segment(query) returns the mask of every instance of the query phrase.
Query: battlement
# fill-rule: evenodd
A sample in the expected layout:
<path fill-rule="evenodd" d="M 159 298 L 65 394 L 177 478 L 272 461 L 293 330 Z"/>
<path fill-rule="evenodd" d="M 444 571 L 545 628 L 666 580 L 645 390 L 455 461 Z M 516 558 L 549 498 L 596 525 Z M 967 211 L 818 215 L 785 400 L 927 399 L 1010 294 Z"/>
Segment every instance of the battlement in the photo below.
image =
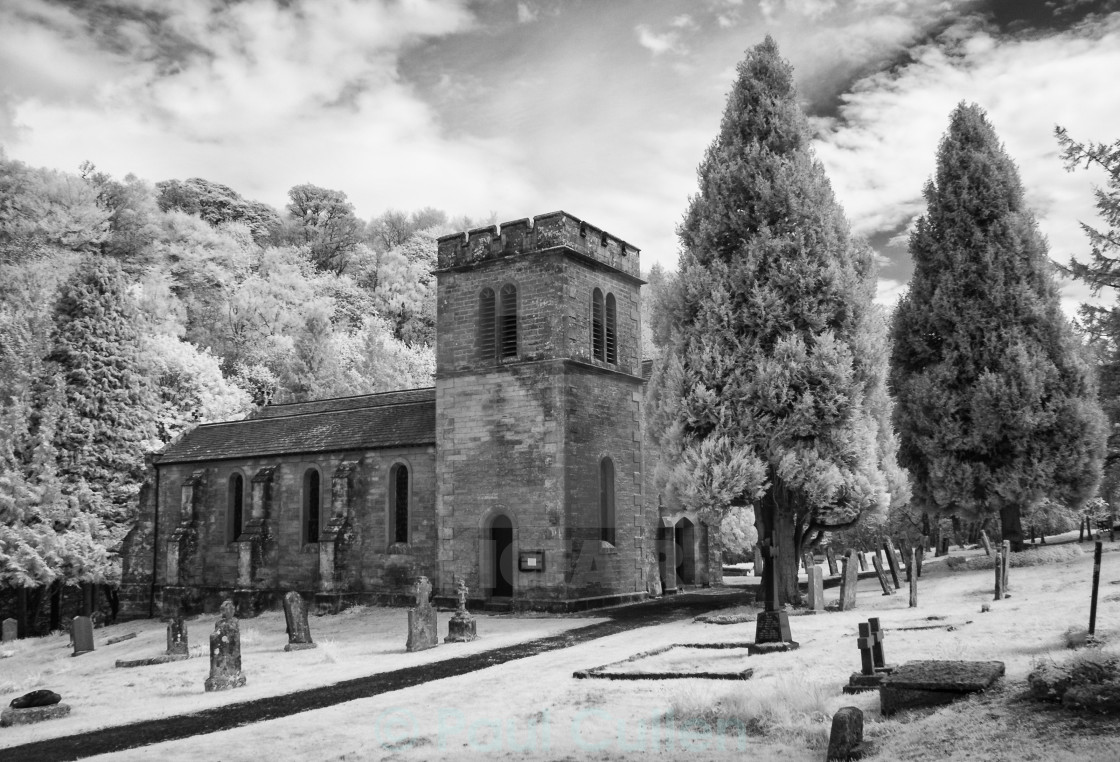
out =
<path fill-rule="evenodd" d="M 565 248 L 636 278 L 640 277 L 639 260 L 639 249 L 614 236 L 563 211 L 551 213 L 445 236 L 438 238 L 437 271 L 458 268 L 505 257 L 559 248 Z"/>

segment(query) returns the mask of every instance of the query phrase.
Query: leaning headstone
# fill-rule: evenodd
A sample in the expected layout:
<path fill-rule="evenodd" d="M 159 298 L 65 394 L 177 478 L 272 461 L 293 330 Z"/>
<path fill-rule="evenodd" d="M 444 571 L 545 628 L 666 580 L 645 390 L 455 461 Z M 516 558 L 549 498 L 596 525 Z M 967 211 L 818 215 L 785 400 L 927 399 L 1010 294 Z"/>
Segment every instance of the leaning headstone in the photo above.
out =
<path fill-rule="evenodd" d="M 317 644 L 313 642 L 309 628 L 307 607 L 301 595 L 295 591 L 289 591 L 285 596 L 283 602 L 288 633 L 289 641 L 285 647 L 284 651 L 303 650 L 316 648 Z"/>
<path fill-rule="evenodd" d="M 430 603 L 431 585 L 427 577 L 422 576 L 417 579 L 415 587 L 415 594 L 416 606 L 408 610 L 408 634 L 406 644 L 406 651 L 415 651 L 428 649 L 438 645 L 438 626 L 436 612 Z"/>
<path fill-rule="evenodd" d="M 858 574 L 855 557 L 856 551 L 850 549 L 843 559 L 839 607 L 842 612 L 856 608 L 856 589 L 858 582 Z"/>
<path fill-rule="evenodd" d="M 239 623 L 235 616 L 235 607 L 231 600 L 225 600 L 221 606 L 221 618 L 216 621 L 214 631 L 210 636 L 210 656 L 211 664 L 209 677 L 205 680 L 205 690 L 209 692 L 236 688 L 246 685 L 246 677 L 241 669 L 241 657 Z"/>
<path fill-rule="evenodd" d="M 883 550 L 889 570 L 891 579 L 895 589 L 900 589 L 901 585 L 898 558 L 895 551 L 895 547 L 889 537 L 883 543 Z"/>
<path fill-rule="evenodd" d="M 830 576 L 836 576 L 838 573 L 838 567 L 834 552 L 831 546 L 826 546 L 825 551 Z"/>
<path fill-rule="evenodd" d="M 1005 598 L 1010 591 L 1009 582 L 1009 563 L 1011 554 L 1010 541 L 1004 540 L 1002 544 L 1003 555 L 1002 562 L 1002 585 Z"/>
<path fill-rule="evenodd" d="M 449 630 L 444 642 L 469 642 L 477 639 L 477 624 L 475 619 L 467 610 L 468 589 L 464 580 L 461 576 L 457 581 L 456 591 L 458 600 L 457 611 L 449 621 Z"/>
<path fill-rule="evenodd" d="M 827 754 L 827 762 L 848 762 L 852 760 L 860 760 L 872 753 L 871 745 L 863 742 L 863 712 L 858 708 L 849 706 L 840 708 L 833 717 Z"/>
<path fill-rule="evenodd" d="M 80 616 L 74 618 L 71 625 L 71 634 L 73 645 L 73 652 L 72 656 L 77 656 L 89 652 L 94 651 L 93 630 L 92 620 L 88 617 Z"/>
<path fill-rule="evenodd" d="M 167 622 L 167 642 L 166 655 L 189 655 L 188 638 L 188 630 L 185 620 L 180 616 L 174 616 Z"/>
<path fill-rule="evenodd" d="M 909 607 L 917 607 L 918 603 L 918 589 L 917 580 L 919 575 L 918 570 L 918 555 L 915 548 L 910 548 L 910 555 L 909 568 L 911 572 L 908 576 L 909 580 Z"/>
<path fill-rule="evenodd" d="M 980 530 L 980 537 L 981 543 L 984 549 L 986 556 L 991 556 L 991 544 L 987 534 L 985 530 Z"/>
<path fill-rule="evenodd" d="M 62 697 L 57 693 L 43 688 L 26 694 L 11 701 L 9 707 L 0 712 L 0 727 L 8 727 L 13 725 L 30 724 L 67 716 L 71 709 L 70 705 L 59 703 Z"/>
<path fill-rule="evenodd" d="M 994 600 L 1003 600 L 1003 574 L 1002 553 L 997 551 L 995 559 L 995 573 Z"/>
<path fill-rule="evenodd" d="M 12 618 L 6 618 L 0 625 L 0 642 L 8 642 L 16 640 L 18 636 L 18 621 Z"/>
<path fill-rule="evenodd" d="M 816 613 L 824 610 L 823 575 L 823 570 L 818 566 L 814 566 L 809 570 L 808 579 L 808 608 L 807 613 Z"/>
<path fill-rule="evenodd" d="M 887 578 L 883 565 L 878 554 L 875 554 L 872 559 L 878 579 L 881 585 L 884 596 L 888 596 L 893 595 L 895 590 Z"/>
<path fill-rule="evenodd" d="M 863 572 L 867 571 L 867 566 L 866 557 L 865 553 L 861 550 L 856 552 L 856 556 L 858 560 L 859 572 Z"/>

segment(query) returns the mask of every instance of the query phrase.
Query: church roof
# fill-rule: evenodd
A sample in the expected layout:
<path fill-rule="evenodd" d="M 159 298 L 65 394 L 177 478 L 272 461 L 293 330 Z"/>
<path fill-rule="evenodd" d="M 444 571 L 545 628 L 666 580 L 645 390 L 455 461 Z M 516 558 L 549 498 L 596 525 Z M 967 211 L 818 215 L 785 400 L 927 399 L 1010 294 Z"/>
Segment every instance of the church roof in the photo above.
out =
<path fill-rule="evenodd" d="M 269 456 L 303 453 L 373 449 L 389 447 L 435 444 L 435 388 L 426 388 L 288 404 L 266 406 L 252 417 L 241 421 L 200 425 L 166 447 L 157 459 L 160 464 Z"/>

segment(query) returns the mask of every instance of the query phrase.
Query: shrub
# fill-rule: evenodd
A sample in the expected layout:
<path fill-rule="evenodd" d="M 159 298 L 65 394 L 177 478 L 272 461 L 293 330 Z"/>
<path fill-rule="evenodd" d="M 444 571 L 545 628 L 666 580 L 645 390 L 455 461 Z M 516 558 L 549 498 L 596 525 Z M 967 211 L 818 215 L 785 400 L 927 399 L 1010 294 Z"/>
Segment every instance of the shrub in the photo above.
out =
<path fill-rule="evenodd" d="M 1084 551 L 1077 544 L 1071 544 L 1029 547 L 1021 552 L 1011 554 L 1009 564 L 1013 568 L 1062 563 L 1084 555 Z M 994 568 L 995 554 L 991 556 L 974 556 L 970 557 L 956 556 L 950 556 L 946 558 L 946 566 L 952 570 L 978 570 Z"/>
<path fill-rule="evenodd" d="M 1079 652 L 1060 662 L 1049 659 L 1036 661 L 1027 679 L 1032 697 L 1039 700 L 1058 701 L 1065 703 L 1065 697 L 1071 690 L 1095 686 L 1111 685 L 1120 689 L 1120 655 L 1106 651 L 1101 648 L 1091 648 Z"/>

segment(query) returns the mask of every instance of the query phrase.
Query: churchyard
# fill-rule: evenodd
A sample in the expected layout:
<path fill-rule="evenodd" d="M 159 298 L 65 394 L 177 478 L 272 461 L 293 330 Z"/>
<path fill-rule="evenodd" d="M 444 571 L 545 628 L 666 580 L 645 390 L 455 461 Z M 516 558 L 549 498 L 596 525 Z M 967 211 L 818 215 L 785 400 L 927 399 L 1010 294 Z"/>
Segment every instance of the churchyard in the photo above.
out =
<path fill-rule="evenodd" d="M 1041 664 L 1058 664 L 1074 653 L 1067 646 L 1088 627 L 1093 545 L 1050 541 L 1055 563 L 1011 567 L 1006 598 L 993 600 L 993 572 L 981 547 L 925 560 L 918 607 L 909 607 L 907 587 L 887 596 L 874 574 L 860 580 L 855 609 L 788 617 L 798 650 L 749 656 L 744 646 L 754 639 L 757 606 L 747 605 L 665 623 L 624 632 L 421 685 L 277 719 L 103 756 L 117 760 L 249 759 L 463 759 L 501 757 L 516 759 L 752 759 L 825 760 L 832 717 L 843 706 L 863 710 L 865 738 L 875 745 L 872 759 L 1099 760 L 1120 758 L 1116 718 L 1077 712 L 1027 698 L 1026 676 Z M 187 619 L 190 659 L 148 666 L 116 669 L 116 661 L 157 656 L 167 650 L 167 625 L 156 620 L 125 622 L 93 631 L 95 650 L 75 657 L 67 634 L 4 643 L 0 651 L 0 695 L 5 706 L 14 697 L 42 687 L 57 691 L 73 711 L 56 721 L 0 728 L 0 759 L 5 748 L 105 727 L 220 707 L 497 648 L 602 622 L 597 615 L 560 617 L 476 614 L 477 641 L 443 643 L 453 611 L 438 612 L 439 647 L 407 652 L 408 610 L 401 608 L 356 608 L 334 616 L 310 616 L 310 633 L 318 647 L 289 650 L 283 611 L 239 621 L 244 686 L 207 692 L 208 643 L 217 615 Z M 881 717 L 879 691 L 845 694 L 843 688 L 862 665 L 856 636 L 871 617 L 881 622 L 886 662 L 894 665 L 925 660 L 1000 661 L 1007 673 L 991 690 L 947 706 Z M 1095 629 L 1106 654 L 1120 656 L 1120 543 L 1105 542 Z M 578 679 L 575 673 L 604 667 L 623 679 Z M 834 609 L 840 588 L 828 587 L 824 599 Z M 727 577 L 730 586 L 753 584 L 752 576 Z M 670 679 L 632 679 L 637 672 Z M 669 676 L 708 671 L 706 678 Z M 716 679 L 737 672 L 750 679 Z"/>

